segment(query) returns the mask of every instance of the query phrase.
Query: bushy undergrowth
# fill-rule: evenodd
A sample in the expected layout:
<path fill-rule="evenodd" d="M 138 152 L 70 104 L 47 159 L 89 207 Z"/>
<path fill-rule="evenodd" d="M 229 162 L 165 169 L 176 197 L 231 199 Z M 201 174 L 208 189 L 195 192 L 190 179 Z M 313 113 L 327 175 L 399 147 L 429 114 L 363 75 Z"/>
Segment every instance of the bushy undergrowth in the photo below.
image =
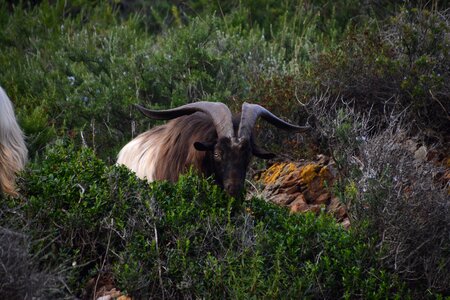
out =
<path fill-rule="evenodd" d="M 380 246 L 386 253 L 383 258 L 383 262 L 401 276 L 416 285 L 420 284 L 428 289 L 446 294 L 450 293 L 450 206 L 448 190 L 443 184 L 436 179 L 442 170 L 415 157 L 413 153 L 406 147 L 407 143 L 404 132 L 397 128 L 390 128 L 381 134 L 374 137 L 360 147 L 361 153 L 361 179 L 355 184 L 359 191 L 353 204 L 354 217 L 360 220 L 371 220 L 373 227 L 370 231 L 378 234 L 380 239 Z"/>
<path fill-rule="evenodd" d="M 325 95 L 314 99 L 307 106 L 308 111 L 322 117 L 314 119 L 315 132 L 328 148 L 335 161 L 340 177 L 335 187 L 335 193 L 347 204 L 354 229 L 364 231 L 377 241 L 376 246 L 383 254 L 381 260 L 382 264 L 414 287 L 415 297 L 421 298 L 426 296 L 425 290 L 436 293 L 448 294 L 450 290 L 449 280 L 450 268 L 450 231 L 450 204 L 448 196 L 448 183 L 439 179 L 445 169 L 426 160 L 425 145 L 420 148 L 416 138 L 410 137 L 402 115 L 391 116 L 391 120 L 386 120 L 389 128 L 374 130 L 370 123 L 370 115 L 361 115 L 347 103 L 342 98 L 334 99 Z"/>
<path fill-rule="evenodd" d="M 373 124 L 388 126 L 385 117 L 406 110 L 405 120 L 410 123 L 417 133 L 429 138 L 432 143 L 448 139 L 450 101 L 450 79 L 448 71 L 450 59 L 449 44 L 450 25 L 448 11 L 432 11 L 413 9 L 403 11 L 380 25 L 382 29 L 369 27 L 365 30 L 351 31 L 339 46 L 334 50 L 320 55 L 314 67 L 314 79 L 330 93 L 354 100 L 353 105 L 361 113 L 366 113 L 370 110 Z"/>
<path fill-rule="evenodd" d="M 44 297 L 55 298 L 63 294 L 58 289 L 60 288 L 57 282 L 57 275 L 49 273 L 48 270 L 39 270 L 38 263 L 38 259 L 30 252 L 30 239 L 26 233 L 19 231 L 11 230 L 5 227 L 0 227 L 0 266 L 0 295 L 5 298 L 10 299 L 33 299 L 33 296 L 39 295 Z"/>
<path fill-rule="evenodd" d="M 97 284 L 102 276 L 111 275 L 117 287 L 138 298 L 214 298 L 218 297 L 233 298 L 263 297 L 284 298 L 300 297 L 305 298 L 380 298 L 404 295 L 405 291 L 392 275 L 380 269 L 370 240 L 341 228 L 331 217 L 324 215 L 317 217 L 312 214 L 291 215 L 284 209 L 257 199 L 243 205 L 225 195 L 217 186 L 192 174 L 184 176 L 176 185 L 162 182 L 149 184 L 138 179 L 123 167 L 108 167 L 88 149 L 77 151 L 70 146 L 62 144 L 49 149 L 41 162 L 33 163 L 24 175 L 22 199 L 5 199 L 1 223 L 17 228 L 26 226 L 31 243 L 32 255 L 39 259 L 39 268 L 65 270 L 60 274 L 61 290 L 68 296 L 81 295 L 91 277 Z"/>
<path fill-rule="evenodd" d="M 15 103 L 22 126 L 27 136 L 32 156 L 57 136 L 69 136 L 98 150 L 104 157 L 111 156 L 118 151 L 117 146 L 128 140 L 137 132 L 141 132 L 147 126 L 140 126 L 142 119 L 130 105 L 136 103 L 165 108 L 199 100 L 223 101 L 233 104 L 232 99 L 251 99 L 252 85 L 261 78 L 269 78 L 286 72 L 285 53 L 281 46 L 265 40 L 263 32 L 257 28 L 245 28 L 239 23 L 233 26 L 229 25 L 239 14 L 233 14 L 223 18 L 214 15 L 194 18 L 186 25 L 169 29 L 159 36 L 151 36 L 140 27 L 142 17 L 133 14 L 124 19 L 119 18 L 113 7 L 106 3 L 98 5 L 82 4 L 69 4 L 60 0 L 56 5 L 40 4 L 26 10 L 20 5 L 11 9 L 5 5 L 0 6 L 2 27 L 0 37 L 0 61 L 4 70 L 0 75 L 1 83 Z"/>
<path fill-rule="evenodd" d="M 447 128 L 449 104 L 448 88 L 448 13 L 444 11 L 404 10 L 387 21 L 374 19 L 394 14 L 399 5 L 388 1 L 360 3 L 352 0 L 337 4 L 330 1 L 286 1 L 279 5 L 275 0 L 262 0 L 242 3 L 190 1 L 186 3 L 156 2 L 151 5 L 139 2 L 100 3 L 58 1 L 53 5 L 44 2 L 33 5 L 0 5 L 0 61 L 2 68 L 0 82 L 15 103 L 21 124 L 27 135 L 32 156 L 58 136 L 69 136 L 98 150 L 102 157 L 113 157 L 121 145 L 148 126 L 143 117 L 136 113 L 131 104 L 138 103 L 163 108 L 201 100 L 223 101 L 237 111 L 243 101 L 260 103 L 289 119 L 303 123 L 302 109 L 298 102 L 305 102 L 312 96 L 326 91 L 355 99 L 355 104 L 361 111 L 371 108 L 379 116 L 396 104 L 401 109 L 407 108 L 420 130 L 425 130 L 424 125 L 430 123 L 438 135 Z M 271 16 L 263 19 L 262 13 Z"/>

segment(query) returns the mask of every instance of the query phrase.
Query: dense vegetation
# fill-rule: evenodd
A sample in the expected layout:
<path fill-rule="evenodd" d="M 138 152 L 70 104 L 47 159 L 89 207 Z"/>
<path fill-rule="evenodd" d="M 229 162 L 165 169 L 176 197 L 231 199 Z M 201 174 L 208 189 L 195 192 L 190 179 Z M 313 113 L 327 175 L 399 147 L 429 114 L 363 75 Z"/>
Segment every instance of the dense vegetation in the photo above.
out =
<path fill-rule="evenodd" d="M 307 298 L 320 299 L 439 298 L 450 294 L 450 210 L 448 184 L 440 179 L 448 161 L 450 117 L 450 19 L 447 1 L 403 2 L 382 0 L 364 1 L 255 0 L 247 1 L 115 1 L 98 3 L 80 0 L 74 1 L 0 3 L 0 84 L 14 102 L 18 119 L 26 134 L 32 160 L 20 179 L 21 197 L 14 199 L 1 196 L 0 211 L 0 294 L 13 298 L 57 298 L 90 297 L 89 281 L 94 279 L 93 289 L 102 281 L 113 281 L 115 286 L 137 298 Z M 165 108 L 199 100 L 222 101 L 237 110 L 244 101 L 259 103 L 287 119 L 302 124 L 307 122 L 314 128 L 301 145 L 289 146 L 288 156 L 295 158 L 324 153 L 334 158 L 340 177 L 333 190 L 348 207 L 352 222 L 351 231 L 343 230 L 329 215 L 290 215 L 283 209 L 256 198 L 240 203 L 222 193 L 211 181 L 189 173 L 176 184 L 142 182 L 123 168 L 111 166 L 120 147 L 134 136 L 156 123 L 137 114 L 131 105 L 137 102 L 153 108 Z M 435 161 L 418 161 L 407 145 L 413 143 L 435 150 Z M 273 141 L 270 147 L 282 149 L 288 136 L 275 136 L 270 128 L 259 135 L 264 142 Z"/>
<path fill-rule="evenodd" d="M 181 178 L 177 184 L 159 183 L 148 184 L 132 176 L 125 168 L 109 167 L 88 149 L 77 151 L 64 143 L 47 151 L 44 163 L 34 163 L 30 166 L 23 192 L 26 202 L 10 199 L 3 211 L 2 219 L 14 220 L 15 225 L 24 226 L 33 239 L 30 244 L 31 250 L 35 248 L 46 253 L 39 258 L 38 264 L 46 265 L 46 273 L 34 278 L 19 278 L 24 286 L 36 279 L 35 286 L 49 297 L 60 298 L 69 291 L 63 289 L 54 291 L 55 277 L 60 276 L 67 284 L 70 292 L 79 295 L 90 278 L 97 275 L 112 275 L 118 287 L 140 298 L 213 298 L 220 296 L 227 298 L 272 297 L 278 298 L 303 296 L 315 298 L 356 297 L 382 297 L 403 293 L 393 276 L 377 268 L 372 241 L 337 226 L 330 216 L 321 215 L 317 218 L 312 214 L 290 216 L 287 211 L 258 199 L 250 201 L 245 209 L 211 183 L 192 174 Z M 16 236 L 5 234 L 5 240 L 16 241 Z M 15 273 L 13 264 L 8 271 Z"/>

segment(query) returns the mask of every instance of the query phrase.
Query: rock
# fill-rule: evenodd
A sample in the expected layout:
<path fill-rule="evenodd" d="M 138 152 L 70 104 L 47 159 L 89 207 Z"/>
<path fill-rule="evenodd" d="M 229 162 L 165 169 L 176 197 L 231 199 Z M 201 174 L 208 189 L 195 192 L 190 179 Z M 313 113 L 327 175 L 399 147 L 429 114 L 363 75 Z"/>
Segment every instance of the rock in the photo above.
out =
<path fill-rule="evenodd" d="M 349 218 L 345 218 L 341 223 L 341 224 L 344 228 L 344 229 L 348 230 L 349 229 L 351 224 L 350 225 L 350 221 Z"/>
<path fill-rule="evenodd" d="M 414 158 L 418 161 L 422 162 L 426 161 L 427 155 L 427 147 L 423 145 L 417 149 L 414 153 Z"/>
<path fill-rule="evenodd" d="M 347 218 L 347 210 L 345 206 L 343 205 L 341 205 L 336 213 L 336 216 L 338 220 L 341 220 L 345 218 L 346 216 Z"/>
<path fill-rule="evenodd" d="M 314 214 L 319 214 L 321 212 L 322 206 L 322 205 L 315 204 L 311 204 L 310 206 L 309 204 L 309 210 L 307 210 L 316 213 Z"/>
<path fill-rule="evenodd" d="M 331 197 L 330 203 L 329 204 L 327 208 L 329 212 L 333 212 L 337 211 L 337 210 L 341 204 L 340 200 L 336 197 Z"/>
<path fill-rule="evenodd" d="M 322 194 L 314 200 L 314 204 L 323 205 L 327 205 L 329 201 L 331 196 L 330 195 L 328 192 Z"/>
<path fill-rule="evenodd" d="M 308 186 L 308 188 L 305 194 L 308 203 L 314 203 L 316 198 L 318 198 L 324 191 L 324 190 L 321 178 L 319 177 L 315 177 L 310 183 Z"/>
<path fill-rule="evenodd" d="M 314 162 L 309 161 L 287 162 L 276 163 L 266 170 L 260 173 L 259 180 L 265 186 L 261 194 L 268 200 L 276 204 L 289 207 L 291 213 L 299 213 L 309 211 L 317 213 L 324 209 L 335 217 L 338 221 L 343 222 L 347 220 L 345 226 L 349 226 L 346 208 L 337 198 L 332 196 L 330 188 L 333 184 L 338 174 L 335 164 L 330 158 L 320 154 Z"/>
<path fill-rule="evenodd" d="M 277 181 L 280 176 L 291 173 L 296 169 L 294 164 L 292 163 L 277 163 L 273 165 L 270 168 L 262 174 L 262 180 L 265 185 L 273 184 Z"/>
<path fill-rule="evenodd" d="M 272 202 L 279 205 L 286 206 L 290 204 L 295 198 L 296 197 L 288 194 L 282 193 L 273 196 L 269 198 L 271 202 Z"/>
<path fill-rule="evenodd" d="M 290 209 L 291 213 L 304 212 L 308 210 L 309 209 L 309 205 L 307 204 L 305 199 L 303 195 L 301 194 L 297 196 L 297 197 L 290 205 Z"/>
<path fill-rule="evenodd" d="M 298 183 L 300 176 L 300 172 L 301 171 L 297 170 L 293 172 L 284 177 L 282 181 L 281 186 L 290 186 L 295 185 Z"/>
<path fill-rule="evenodd" d="M 325 184 L 326 181 L 328 185 L 329 186 L 333 185 L 331 183 L 335 180 L 333 179 L 337 176 L 337 172 L 334 176 L 330 170 L 334 165 L 329 165 L 331 166 L 326 166 L 321 168 L 319 174 L 320 179 L 321 177 L 322 183 L 323 184 Z"/>
<path fill-rule="evenodd" d="M 273 185 L 269 185 L 265 188 L 264 192 L 266 193 L 264 194 L 274 194 L 278 193 L 279 188 L 280 190 L 280 185 L 274 184 Z"/>
<path fill-rule="evenodd" d="M 283 193 L 290 195 L 297 193 L 300 191 L 299 186 L 295 185 L 292 186 L 285 189 L 283 189 Z"/>
<path fill-rule="evenodd" d="M 320 168 L 318 165 L 314 164 L 307 164 L 309 165 L 305 165 L 301 170 L 300 176 L 300 180 L 304 183 L 309 184 L 313 179 L 317 177 L 318 173 L 317 171 L 321 169 Z"/>
<path fill-rule="evenodd" d="M 347 216 L 347 212 L 345 207 L 340 201 L 337 197 L 332 197 L 329 204 L 327 208 L 327 211 L 335 216 L 338 220 L 342 220 Z"/>

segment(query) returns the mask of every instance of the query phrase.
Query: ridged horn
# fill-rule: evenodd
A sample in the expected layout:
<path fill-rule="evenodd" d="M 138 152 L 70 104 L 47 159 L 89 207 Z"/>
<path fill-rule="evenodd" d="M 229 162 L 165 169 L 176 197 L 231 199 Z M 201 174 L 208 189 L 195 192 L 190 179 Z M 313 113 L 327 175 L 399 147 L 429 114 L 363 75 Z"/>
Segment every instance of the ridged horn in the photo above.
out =
<path fill-rule="evenodd" d="M 268 110 L 261 106 L 256 104 L 243 103 L 241 117 L 238 134 L 238 137 L 243 138 L 249 139 L 250 137 L 256 122 L 259 117 L 263 118 L 264 120 L 277 127 L 284 130 L 290 131 L 303 132 L 311 128 L 307 126 L 299 126 L 291 124 L 281 119 L 272 113 Z"/>
<path fill-rule="evenodd" d="M 150 118 L 160 120 L 170 120 L 185 115 L 189 115 L 199 111 L 208 114 L 212 119 L 216 129 L 218 137 L 232 137 L 233 135 L 232 115 L 229 109 L 225 104 L 217 102 L 195 102 L 171 109 L 165 110 L 151 110 L 139 105 L 135 105 L 144 115 Z"/>

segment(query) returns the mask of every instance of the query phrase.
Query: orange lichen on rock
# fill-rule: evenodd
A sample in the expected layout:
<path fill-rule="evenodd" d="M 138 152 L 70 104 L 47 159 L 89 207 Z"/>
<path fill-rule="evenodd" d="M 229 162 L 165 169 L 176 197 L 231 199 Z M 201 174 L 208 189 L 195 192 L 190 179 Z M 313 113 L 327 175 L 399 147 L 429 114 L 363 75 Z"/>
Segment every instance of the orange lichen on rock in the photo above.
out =
<path fill-rule="evenodd" d="M 332 175 L 326 166 L 322 166 L 315 164 L 308 164 L 302 168 L 300 174 L 300 178 L 302 182 L 308 184 L 318 177 L 320 178 L 320 180 L 321 184 L 332 179 Z"/>
<path fill-rule="evenodd" d="M 277 164 L 274 164 L 268 169 L 263 173 L 262 178 L 263 183 L 267 185 L 267 184 L 271 184 L 274 183 L 277 178 L 278 178 L 281 171 L 284 165 L 284 163 L 280 164 L 276 163 Z"/>
<path fill-rule="evenodd" d="M 293 172 L 296 168 L 294 164 L 292 163 L 274 163 L 268 170 L 263 173 L 262 180 L 265 185 L 272 184 L 281 176 L 284 174 Z"/>
<path fill-rule="evenodd" d="M 301 169 L 300 176 L 302 182 L 307 184 L 311 182 L 314 178 L 318 176 L 318 175 L 317 171 L 320 170 L 320 166 L 319 166 L 315 164 L 308 164 Z"/>
<path fill-rule="evenodd" d="M 319 176 L 321 178 L 323 182 L 326 181 L 331 181 L 333 178 L 333 176 L 327 166 L 325 166 L 320 169 Z"/>
<path fill-rule="evenodd" d="M 270 201 L 281 206 L 288 207 L 291 213 L 313 212 L 319 214 L 322 210 L 331 214 L 341 223 L 348 221 L 347 211 L 345 206 L 337 198 L 333 196 L 331 188 L 337 175 L 333 170 L 334 166 L 330 159 L 323 156 L 316 161 L 285 162 L 276 163 L 260 175 L 260 180 L 265 186 L 263 192 L 264 197 Z"/>

